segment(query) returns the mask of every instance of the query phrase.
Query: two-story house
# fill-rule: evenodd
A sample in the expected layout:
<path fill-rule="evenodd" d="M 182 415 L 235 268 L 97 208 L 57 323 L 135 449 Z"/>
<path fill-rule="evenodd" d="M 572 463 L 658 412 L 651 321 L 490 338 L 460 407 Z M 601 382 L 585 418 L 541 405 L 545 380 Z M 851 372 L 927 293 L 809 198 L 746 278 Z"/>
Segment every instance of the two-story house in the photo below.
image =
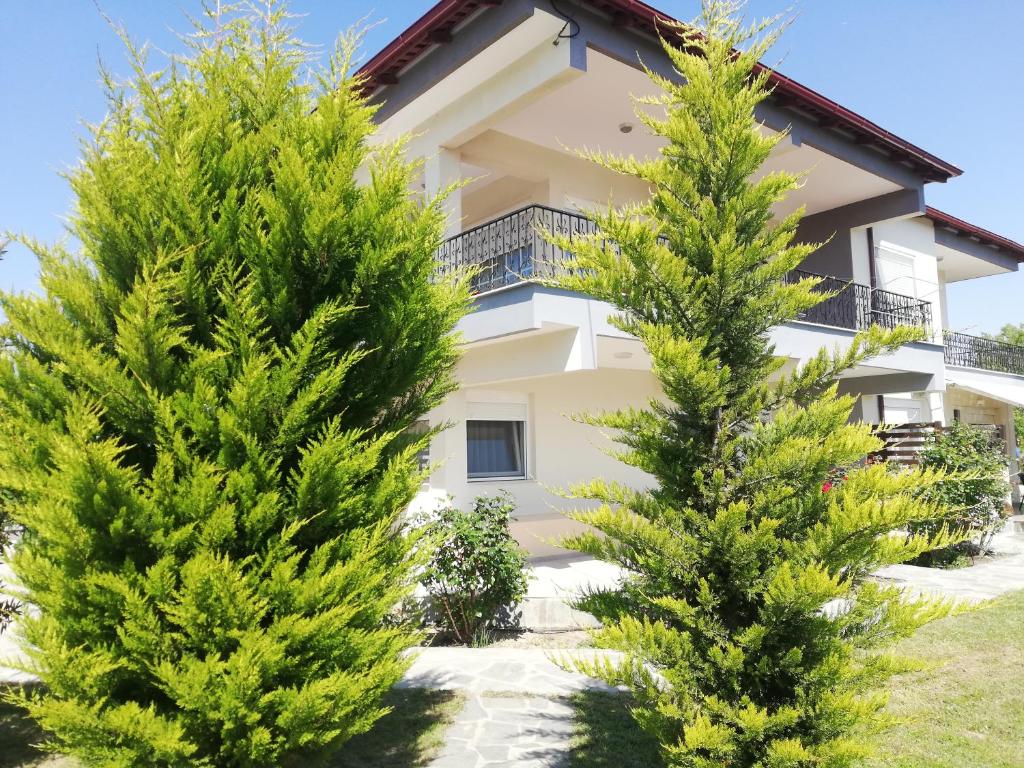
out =
<path fill-rule="evenodd" d="M 446 494 L 465 506 L 477 495 L 507 489 L 518 501 L 516 535 L 538 558 L 558 553 L 543 540 L 568 530 L 555 489 L 596 475 L 642 485 L 647 478 L 606 455 L 609 438 L 568 418 L 574 413 L 642 404 L 659 392 L 642 344 L 609 325 L 609 305 L 535 282 L 561 256 L 537 234 L 537 225 L 560 231 L 589 231 L 594 226 L 579 211 L 612 200 L 621 204 L 649 194 L 644 185 L 582 161 L 570 149 L 587 147 L 640 156 L 658 153 L 660 144 L 635 118 L 632 97 L 653 92 L 641 65 L 674 76 L 656 37 L 660 12 L 636 0 L 442 0 L 364 66 L 372 98 L 382 105 L 378 114 L 380 138 L 413 135 L 409 151 L 425 160 L 422 189 L 433 192 L 460 178 L 471 180 L 450 198 L 449 238 L 440 252 L 441 272 L 469 264 L 479 267 L 474 310 L 461 322 L 465 354 L 458 371 L 461 388 L 429 419 L 454 425 L 431 444 L 431 459 L 443 460 L 422 500 Z M 841 388 L 860 397 L 854 417 L 876 423 L 968 421 L 996 425 L 1013 445 L 1012 406 L 1024 404 L 1024 350 L 947 330 L 947 284 L 1018 269 L 1024 247 L 925 205 L 925 185 L 957 177 L 962 171 L 797 82 L 772 71 L 773 95 L 759 110 L 764 130 L 790 132 L 764 169 L 810 170 L 806 183 L 778 212 L 807 208 L 800 236 L 810 242 L 829 241 L 806 260 L 802 270 L 826 276 L 825 287 L 846 289 L 799 319 L 773 331 L 776 351 L 797 365 L 824 346 L 841 347 L 869 323 L 917 325 L 926 330 L 928 338 L 846 373 Z"/>

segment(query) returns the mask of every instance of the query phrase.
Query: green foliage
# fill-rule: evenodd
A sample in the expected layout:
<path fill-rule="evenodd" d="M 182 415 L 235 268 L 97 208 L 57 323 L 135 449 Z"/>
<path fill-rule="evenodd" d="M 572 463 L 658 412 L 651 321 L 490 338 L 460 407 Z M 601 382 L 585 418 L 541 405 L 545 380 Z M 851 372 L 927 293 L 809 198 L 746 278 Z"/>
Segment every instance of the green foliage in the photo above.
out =
<path fill-rule="evenodd" d="M 998 333 L 989 337 L 1006 343 L 1024 346 L 1024 323 L 1016 324 L 1005 324 Z"/>
<path fill-rule="evenodd" d="M 475 499 L 472 510 L 464 511 L 449 505 L 435 512 L 424 529 L 433 546 L 431 558 L 422 578 L 439 619 L 460 643 L 475 643 L 483 631 L 499 617 L 502 610 L 522 600 L 527 588 L 526 554 L 510 534 L 509 525 L 515 503 L 506 492 L 492 496 L 480 496 Z"/>
<path fill-rule="evenodd" d="M 5 553 L 10 545 L 14 529 L 13 523 L 10 517 L 8 505 L 0 492 L 0 555 Z M 0 580 L 0 634 L 4 631 L 18 613 L 18 603 L 12 599 L 4 598 L 5 590 L 4 582 Z M 0 237 L 0 258 L 6 254 L 10 240 Z"/>
<path fill-rule="evenodd" d="M 852 765 L 865 752 L 862 730 L 878 725 L 884 699 L 875 686 L 907 664 L 886 654 L 884 646 L 946 610 L 941 604 L 906 601 L 899 591 L 866 578 L 879 566 L 906 561 L 947 541 L 947 535 L 898 537 L 890 533 L 938 516 L 941 510 L 919 492 L 942 478 L 931 468 L 892 476 L 884 466 L 864 463 L 881 445 L 867 424 L 848 422 L 856 399 L 836 393 L 839 374 L 864 360 L 922 337 L 916 329 L 866 330 L 844 351 L 824 350 L 795 370 L 784 370 L 769 341 L 769 331 L 823 300 L 814 277 L 793 284 L 782 281 L 817 246 L 793 241 L 802 211 L 776 218 L 775 207 L 800 184 L 800 177 L 786 171 L 758 174 L 784 136 L 760 129 L 754 110 L 770 92 L 766 72 L 754 68 L 777 37 L 767 22 L 745 29 L 733 17 L 731 4 L 710 2 L 697 25 L 663 30 L 681 41 L 664 47 L 681 78 L 672 81 L 649 72 L 662 96 L 646 100 L 637 115 L 667 146 L 650 160 L 581 153 L 602 165 L 648 182 L 653 194 L 648 202 L 593 212 L 602 233 L 592 237 L 546 235 L 576 257 L 560 285 L 605 300 L 618 308 L 617 327 L 643 340 L 664 395 L 642 408 L 579 417 L 618 435 L 620 459 L 652 476 L 652 488 L 639 490 L 599 479 L 572 488 L 569 495 L 598 502 L 571 515 L 595 529 L 564 541 L 572 549 L 619 564 L 629 572 L 622 589 L 588 597 L 583 604 L 605 620 L 596 642 L 624 652 L 623 660 L 578 664 L 579 668 L 633 691 L 637 723 L 656 737 L 669 764 L 691 768 L 835 767 Z"/>
<path fill-rule="evenodd" d="M 940 504 L 946 513 L 940 518 L 913 524 L 909 529 L 914 533 L 936 534 L 942 526 L 962 532 L 974 541 L 964 543 L 984 550 L 987 542 L 1003 519 L 1005 502 L 1009 494 L 1007 478 L 1007 457 L 1003 444 L 991 430 L 957 421 L 945 431 L 930 436 L 921 452 L 921 462 L 924 467 L 942 470 L 948 474 L 945 480 L 924 490 L 926 497 Z M 935 553 L 926 553 L 923 558 L 933 561 Z"/>
<path fill-rule="evenodd" d="M 17 528 L 10 514 L 10 495 L 0 488 L 0 560 L 8 553 L 16 533 Z M 8 596 L 8 588 L 4 581 L 0 578 L 0 633 L 3 633 L 20 613 L 20 605 L 16 600 Z M 4 241 L 0 241 L 1 247 Z"/>
<path fill-rule="evenodd" d="M 1024 346 L 1024 323 L 1016 324 L 1005 324 L 998 333 L 993 336 L 985 335 L 1002 342 L 1020 346 Z M 1016 443 L 1017 445 L 1021 445 L 1022 437 L 1024 434 L 1024 408 L 1013 408 Z"/>
<path fill-rule="evenodd" d="M 20 612 L 20 606 L 16 600 L 5 596 L 7 589 L 5 583 L 0 579 L 0 634 L 5 630 Z M 0 500 L 0 556 L 7 552 L 10 547 L 15 528 L 9 514 L 7 505 Z"/>
<path fill-rule="evenodd" d="M 457 350 L 452 329 L 468 304 L 465 285 L 431 282 L 445 219 L 440 200 L 410 195 L 421 168 L 404 160 L 399 145 L 369 149 L 373 113 L 350 69 L 358 34 L 342 38 L 327 70 L 313 72 L 280 7 L 217 10 L 188 40 L 189 55 L 152 74 L 143 51 L 129 46 L 135 76 L 123 87 L 106 76 L 109 116 L 94 129 L 69 180 L 78 201 L 69 230 L 82 246 L 78 254 L 29 242 L 41 260 L 44 296 L 4 294 L 0 371 L 0 487 L 12 495 L 11 513 L 25 531 L 12 562 L 27 600 L 40 609 L 24 621 L 30 670 L 45 684 L 19 701 L 52 736 L 49 747 L 101 766 L 290 766 L 318 760 L 370 726 L 387 710 L 380 698 L 402 674 L 416 631 L 392 619 L 393 610 L 415 584 L 414 537 L 400 529 L 401 516 L 421 480 L 410 425 L 451 391 Z"/>

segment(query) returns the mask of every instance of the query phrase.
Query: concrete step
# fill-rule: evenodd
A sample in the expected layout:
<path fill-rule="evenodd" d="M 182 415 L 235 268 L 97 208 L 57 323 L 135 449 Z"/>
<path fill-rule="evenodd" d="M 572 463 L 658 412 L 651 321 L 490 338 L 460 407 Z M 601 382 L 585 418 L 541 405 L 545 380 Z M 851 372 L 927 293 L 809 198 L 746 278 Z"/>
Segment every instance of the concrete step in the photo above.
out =
<path fill-rule="evenodd" d="M 545 632 L 568 631 L 601 627 L 600 623 L 593 615 L 573 609 L 567 599 L 562 597 L 528 597 L 518 605 L 519 618 L 518 622 L 519 628 L 535 632 Z"/>

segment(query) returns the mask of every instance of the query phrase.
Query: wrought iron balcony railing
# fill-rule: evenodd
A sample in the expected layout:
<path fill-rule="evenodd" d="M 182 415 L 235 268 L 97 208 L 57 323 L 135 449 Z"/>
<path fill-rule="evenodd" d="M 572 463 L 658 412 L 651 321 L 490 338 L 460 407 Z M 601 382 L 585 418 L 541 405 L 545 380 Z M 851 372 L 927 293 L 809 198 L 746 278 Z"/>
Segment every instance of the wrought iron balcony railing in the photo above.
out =
<path fill-rule="evenodd" d="M 912 326 L 927 329 L 931 327 L 931 306 L 930 302 L 830 276 L 824 276 L 802 270 L 792 270 L 785 278 L 786 282 L 794 283 L 805 278 L 816 277 L 821 280 L 816 288 L 818 292 L 835 294 L 805 312 L 798 319 L 807 322 L 852 329 L 864 329 L 871 325 L 877 325 L 890 329 L 899 326 Z"/>
<path fill-rule="evenodd" d="M 947 330 L 943 334 L 945 363 L 952 366 L 978 368 L 993 371 L 1024 375 L 1024 347 L 999 341 Z"/>
<path fill-rule="evenodd" d="M 541 237 L 538 228 L 564 235 L 589 235 L 598 231 L 597 225 L 585 216 L 540 205 L 531 205 L 471 229 L 447 240 L 439 250 L 439 277 L 467 267 L 478 269 L 472 283 L 473 292 L 482 293 L 526 281 L 555 276 L 567 254 Z M 811 276 L 823 278 L 817 290 L 837 293 L 809 310 L 799 320 L 851 329 L 862 329 L 874 324 L 890 328 L 903 325 L 931 328 L 931 306 L 929 302 L 841 279 L 795 270 L 785 278 L 792 282 Z"/>
<path fill-rule="evenodd" d="M 439 272 L 441 276 L 466 267 L 475 267 L 477 271 L 472 283 L 473 292 L 481 293 L 529 280 L 554 276 L 559 265 L 566 257 L 565 252 L 549 243 L 540 236 L 538 228 L 564 235 L 591 234 L 597 231 L 597 225 L 585 216 L 539 205 L 532 205 L 472 228 L 447 240 L 439 251 Z"/>

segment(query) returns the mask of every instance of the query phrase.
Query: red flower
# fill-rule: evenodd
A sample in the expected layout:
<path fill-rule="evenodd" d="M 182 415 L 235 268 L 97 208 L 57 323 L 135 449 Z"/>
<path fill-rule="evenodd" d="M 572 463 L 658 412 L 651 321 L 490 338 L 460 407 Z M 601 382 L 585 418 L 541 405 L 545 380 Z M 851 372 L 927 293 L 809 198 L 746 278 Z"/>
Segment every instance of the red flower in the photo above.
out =
<path fill-rule="evenodd" d="M 828 493 L 831 489 L 833 485 L 832 481 L 828 480 L 823 483 L 822 488 L 822 493 Z"/>

